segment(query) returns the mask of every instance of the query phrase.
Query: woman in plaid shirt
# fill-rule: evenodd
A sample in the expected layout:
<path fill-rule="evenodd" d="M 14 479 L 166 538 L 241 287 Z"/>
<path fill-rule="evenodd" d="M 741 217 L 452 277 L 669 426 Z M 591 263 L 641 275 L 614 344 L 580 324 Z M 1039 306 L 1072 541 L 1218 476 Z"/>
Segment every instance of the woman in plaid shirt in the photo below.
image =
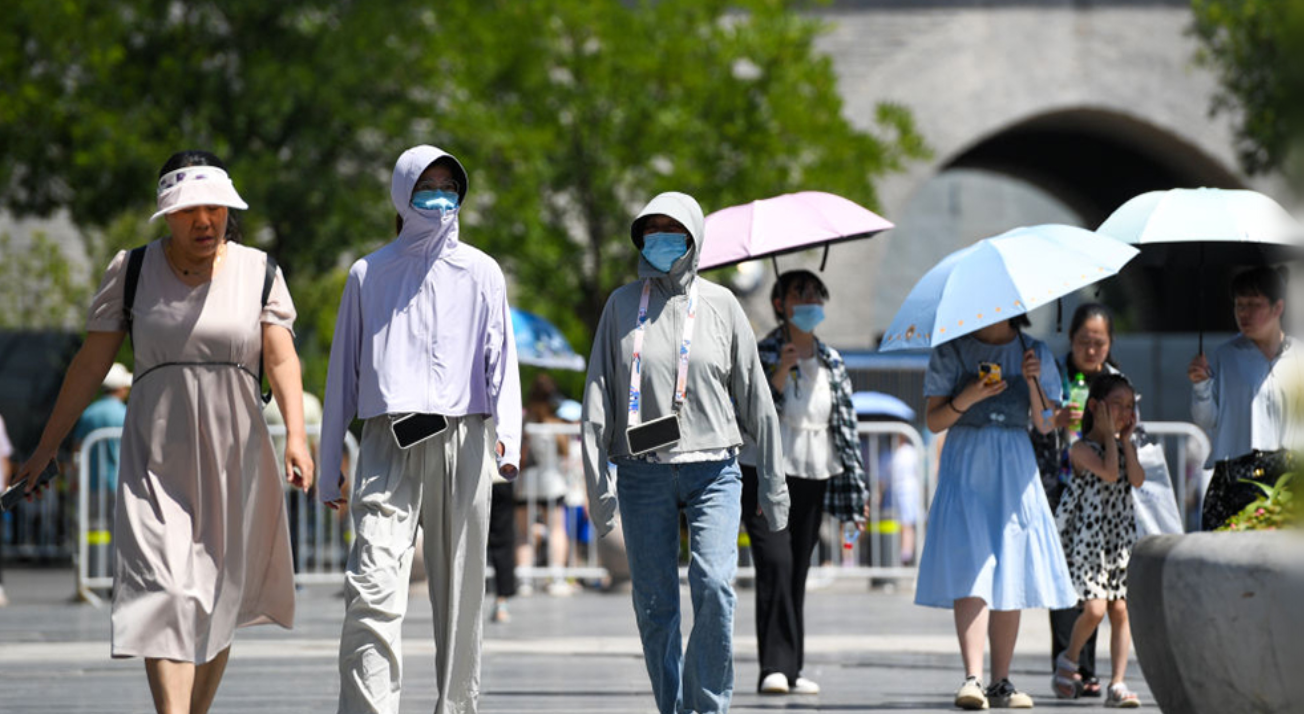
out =
<path fill-rule="evenodd" d="M 804 600 L 806 581 L 824 510 L 846 522 L 861 524 L 867 494 L 851 397 L 851 384 L 839 353 L 817 339 L 812 331 L 823 318 L 823 304 L 830 296 L 821 280 L 809 271 L 799 270 L 781 274 L 771 294 L 772 304 L 780 325 L 757 344 L 781 425 L 784 470 L 792 503 L 788 530 L 772 533 L 757 509 L 757 475 L 751 445 L 746 443 L 739 458 L 743 475 L 743 522 L 749 535 L 756 572 L 757 621 L 760 667 L 759 692 L 771 694 L 818 694 L 819 685 L 801 676 L 804 654 Z"/>

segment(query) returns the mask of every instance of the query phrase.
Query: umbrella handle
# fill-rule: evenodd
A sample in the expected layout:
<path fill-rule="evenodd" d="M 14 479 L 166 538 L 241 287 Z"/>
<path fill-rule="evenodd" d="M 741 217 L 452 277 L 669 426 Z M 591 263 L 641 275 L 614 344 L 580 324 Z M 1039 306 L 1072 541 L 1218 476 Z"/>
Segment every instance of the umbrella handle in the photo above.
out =
<path fill-rule="evenodd" d="M 1053 417 L 1053 411 L 1050 407 L 1048 398 L 1045 394 L 1043 388 L 1039 379 L 1034 382 L 1041 412 L 1044 418 L 1048 419 Z M 1016 334 L 1018 335 L 1023 352 L 1029 351 L 1024 336 L 1022 329 L 1016 329 Z"/>
<path fill-rule="evenodd" d="M 1204 284 L 1203 275 L 1205 259 L 1205 243 L 1200 241 L 1199 265 L 1197 275 L 1197 320 L 1199 321 L 1198 328 L 1198 346 L 1200 355 L 1204 355 L 1203 344 L 1203 322 Z"/>

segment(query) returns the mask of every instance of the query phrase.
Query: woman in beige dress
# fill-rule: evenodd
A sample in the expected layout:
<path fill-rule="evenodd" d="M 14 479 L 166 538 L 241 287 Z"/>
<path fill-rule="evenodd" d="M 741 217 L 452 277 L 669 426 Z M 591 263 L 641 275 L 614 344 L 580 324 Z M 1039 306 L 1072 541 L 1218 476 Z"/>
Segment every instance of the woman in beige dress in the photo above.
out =
<path fill-rule="evenodd" d="M 146 245 L 129 311 L 124 304 L 130 253 L 121 251 L 109 266 L 91 308 L 85 342 L 71 364 L 37 450 L 17 475 L 30 489 L 97 390 L 125 337 L 132 335 L 136 374 L 124 428 L 114 533 L 117 556 L 112 614 L 112 656 L 143 657 L 156 709 L 162 714 L 207 712 L 219 685 L 236 627 L 267 623 L 291 627 L 294 613 L 293 571 L 280 469 L 261 409 L 260 358 L 289 430 L 283 468 L 287 481 L 306 490 L 313 481 L 313 465 L 304 432 L 300 367 L 290 331 L 296 314 L 282 274 L 276 269 L 264 306 L 263 287 L 268 270 L 266 254 L 230 240 L 239 236 L 230 208 L 246 209 L 217 156 L 189 150 L 173 155 L 160 171 L 157 217 L 166 217 L 170 235 Z"/>

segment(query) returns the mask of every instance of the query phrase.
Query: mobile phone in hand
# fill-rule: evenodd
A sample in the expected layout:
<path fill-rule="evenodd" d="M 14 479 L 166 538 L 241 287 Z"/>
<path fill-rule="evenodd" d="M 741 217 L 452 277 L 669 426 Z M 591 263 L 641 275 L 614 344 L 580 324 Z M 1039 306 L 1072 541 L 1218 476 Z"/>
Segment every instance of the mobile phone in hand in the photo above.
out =
<path fill-rule="evenodd" d="M 1002 381 L 1001 368 L 999 364 L 990 362 L 983 362 L 979 364 L 979 376 L 983 384 L 989 386 L 993 385 Z"/>
<path fill-rule="evenodd" d="M 0 497 L 0 512 L 9 511 L 16 507 L 18 503 L 25 499 L 26 479 L 8 487 Z M 36 486 L 33 490 L 33 494 L 38 491 L 58 475 L 58 470 L 53 460 L 38 478 Z"/>

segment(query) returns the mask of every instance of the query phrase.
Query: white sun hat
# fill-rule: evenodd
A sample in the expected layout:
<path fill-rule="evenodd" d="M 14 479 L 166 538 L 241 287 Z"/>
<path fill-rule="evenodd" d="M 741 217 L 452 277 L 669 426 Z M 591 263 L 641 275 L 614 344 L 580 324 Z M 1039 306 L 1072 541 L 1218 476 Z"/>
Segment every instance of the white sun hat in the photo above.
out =
<path fill-rule="evenodd" d="M 157 200 L 158 211 L 150 217 L 151 222 L 169 213 L 196 206 L 215 205 L 244 210 L 249 207 L 237 192 L 226 171 L 212 166 L 187 166 L 168 173 L 159 178 Z"/>
<path fill-rule="evenodd" d="M 102 387 L 108 391 L 112 391 L 131 386 L 133 381 L 133 375 L 123 364 L 115 362 L 111 367 L 102 383 Z"/>

